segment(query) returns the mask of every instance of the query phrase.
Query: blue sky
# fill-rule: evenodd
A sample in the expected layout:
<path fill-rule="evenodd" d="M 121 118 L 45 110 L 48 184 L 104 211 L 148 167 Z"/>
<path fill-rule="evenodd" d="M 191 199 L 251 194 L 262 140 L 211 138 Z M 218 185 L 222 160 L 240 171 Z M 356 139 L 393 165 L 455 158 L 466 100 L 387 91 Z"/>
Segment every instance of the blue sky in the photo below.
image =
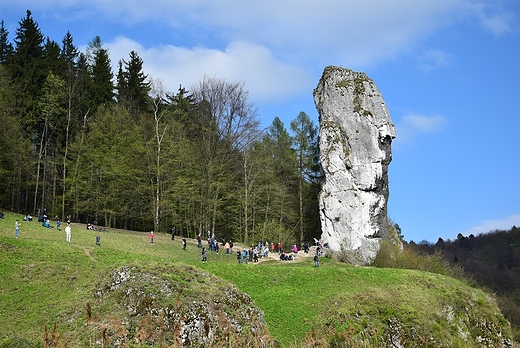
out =
<path fill-rule="evenodd" d="M 397 131 L 389 173 L 390 187 L 389 216 L 400 225 L 406 240 L 437 242 L 437 238 L 453 239 L 460 233 L 467 235 L 520 225 L 520 156 L 518 143 L 520 126 L 520 3 L 516 0 L 444 0 L 428 1 L 406 0 L 321 0 L 267 0 L 259 1 L 235 0 L 204 1 L 152 0 L 147 1 L 95 0 L 28 0 L 24 1 L 0 0 L 0 16 L 13 39 L 18 24 L 29 8 L 44 35 L 60 43 L 68 30 L 73 34 L 75 44 L 82 49 L 98 34 L 108 49 L 114 66 L 133 49 L 144 59 L 144 71 L 171 91 L 176 91 L 180 84 L 188 88 L 206 75 L 244 83 L 264 125 L 270 125 L 275 116 L 281 117 L 288 129 L 290 121 L 302 110 L 318 122 L 312 95 L 325 66 L 336 65 L 368 73 L 382 93 Z"/>

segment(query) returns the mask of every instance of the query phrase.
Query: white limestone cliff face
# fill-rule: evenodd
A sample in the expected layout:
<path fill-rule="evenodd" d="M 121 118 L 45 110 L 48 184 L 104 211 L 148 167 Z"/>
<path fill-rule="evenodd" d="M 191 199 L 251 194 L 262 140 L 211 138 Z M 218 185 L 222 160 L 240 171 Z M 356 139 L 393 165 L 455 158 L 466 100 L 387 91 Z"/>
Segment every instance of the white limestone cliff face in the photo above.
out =
<path fill-rule="evenodd" d="M 388 182 L 388 166 L 391 161 L 391 143 L 395 135 L 395 129 L 382 96 L 374 83 L 366 74 L 339 67 L 330 66 L 325 69 L 317 87 L 314 91 L 314 99 L 319 114 L 320 134 L 320 157 L 324 179 L 320 196 L 320 215 L 322 231 L 321 242 L 327 245 L 333 251 L 347 250 L 355 254 L 355 263 L 368 264 L 376 255 L 382 239 L 390 239 L 387 220 Z"/>

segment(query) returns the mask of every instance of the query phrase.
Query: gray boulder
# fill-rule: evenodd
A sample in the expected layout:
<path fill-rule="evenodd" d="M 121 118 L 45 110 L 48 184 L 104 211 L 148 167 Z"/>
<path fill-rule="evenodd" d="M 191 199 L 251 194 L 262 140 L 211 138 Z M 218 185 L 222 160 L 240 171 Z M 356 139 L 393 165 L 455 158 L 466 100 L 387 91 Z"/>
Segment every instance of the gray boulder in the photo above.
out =
<path fill-rule="evenodd" d="M 325 68 L 318 85 L 314 92 L 314 99 L 319 114 L 320 134 L 320 157 L 324 179 L 319 201 L 322 232 L 321 242 L 327 245 L 333 252 L 346 251 L 351 255 L 350 261 L 359 264 L 368 264 L 373 260 L 379 249 L 381 240 L 390 239 L 387 216 L 387 203 L 389 195 L 388 180 L 388 166 L 392 159 L 391 148 L 392 139 L 395 138 L 395 129 L 382 96 L 375 84 L 366 74 L 339 67 L 331 66 Z"/>

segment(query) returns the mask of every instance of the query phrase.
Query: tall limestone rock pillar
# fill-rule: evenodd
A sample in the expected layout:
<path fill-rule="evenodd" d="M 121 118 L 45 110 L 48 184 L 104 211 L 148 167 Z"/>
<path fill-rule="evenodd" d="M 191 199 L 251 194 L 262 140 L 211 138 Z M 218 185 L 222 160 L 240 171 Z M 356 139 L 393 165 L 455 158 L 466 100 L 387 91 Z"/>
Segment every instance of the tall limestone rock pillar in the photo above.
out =
<path fill-rule="evenodd" d="M 389 195 L 388 182 L 388 166 L 391 161 L 391 143 L 395 135 L 395 129 L 382 96 L 375 84 L 366 74 L 339 67 L 330 66 L 325 69 L 317 87 L 314 91 L 314 99 L 319 114 L 320 134 L 320 157 L 324 179 L 319 201 L 322 232 L 321 241 L 333 251 L 347 251 L 353 257 L 350 261 L 360 264 L 368 264 L 373 260 L 379 249 L 381 240 L 390 238 L 387 217 L 387 203 Z"/>

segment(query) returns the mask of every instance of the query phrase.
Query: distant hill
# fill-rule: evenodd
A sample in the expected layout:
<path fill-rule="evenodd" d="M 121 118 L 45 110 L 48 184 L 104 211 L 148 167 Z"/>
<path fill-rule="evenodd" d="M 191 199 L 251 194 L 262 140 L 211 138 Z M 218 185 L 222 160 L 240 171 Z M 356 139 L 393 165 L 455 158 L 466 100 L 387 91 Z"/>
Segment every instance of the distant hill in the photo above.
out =
<path fill-rule="evenodd" d="M 460 265 L 474 280 L 477 285 L 496 295 L 499 308 L 512 325 L 516 340 L 520 340 L 520 230 L 514 225 L 510 230 L 497 230 L 482 234 L 465 236 L 459 234 L 455 240 L 444 240 L 440 238 L 435 244 L 429 243 L 421 243 L 417 245 L 411 245 L 411 247 L 421 253 L 432 254 L 437 250 L 441 251 L 443 257 L 451 263 Z"/>
<path fill-rule="evenodd" d="M 65 232 L 46 228 L 35 222 L 22 222 L 19 238 L 14 238 L 15 215 L 8 213 L 0 222 L 0 347 L 184 347 L 413 347 L 500 347 L 513 345 L 509 323 L 501 314 L 492 296 L 455 279 L 443 275 L 415 270 L 350 266 L 324 257 L 320 261 L 320 267 L 316 268 L 310 256 L 295 262 L 273 259 L 256 263 L 238 264 L 235 254 L 209 252 L 206 263 L 201 262 L 201 251 L 194 240 L 188 239 L 187 251 L 183 251 L 180 237 L 172 241 L 170 235 L 156 232 L 154 244 L 150 244 L 148 233 L 119 230 L 95 231 L 73 223 L 71 243 L 66 243 Z M 99 234 L 100 246 L 95 244 Z"/>

